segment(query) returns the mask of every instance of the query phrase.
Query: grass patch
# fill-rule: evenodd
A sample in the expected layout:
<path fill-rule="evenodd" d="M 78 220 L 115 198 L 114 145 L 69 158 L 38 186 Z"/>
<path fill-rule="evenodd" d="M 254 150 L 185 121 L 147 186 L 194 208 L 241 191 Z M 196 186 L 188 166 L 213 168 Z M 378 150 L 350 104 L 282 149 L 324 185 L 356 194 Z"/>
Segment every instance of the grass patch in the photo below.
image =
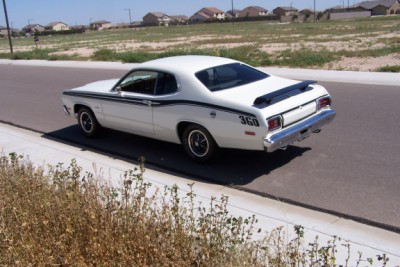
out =
<path fill-rule="evenodd" d="M 273 64 L 292 67 L 320 67 L 327 63 L 332 62 L 339 58 L 332 52 L 326 51 L 328 50 L 315 51 L 308 49 L 301 49 L 303 50 L 293 51 L 289 50 L 283 51 L 273 63 Z"/>
<path fill-rule="evenodd" d="M 292 239 L 281 226 L 255 241 L 254 234 L 261 235 L 262 230 L 255 227 L 257 220 L 255 216 L 247 218 L 233 216 L 227 211 L 228 197 L 212 198 L 208 204 L 197 203 L 192 183 L 186 196 L 180 197 L 177 186 L 157 188 L 145 181 L 143 177 L 145 170 L 143 162 L 138 169 L 125 172 L 120 187 L 112 187 L 92 173 L 82 173 L 82 169 L 72 160 L 69 166 L 64 167 L 62 163 L 54 166 L 36 168 L 22 157 L 13 153 L 8 156 L 0 156 L 0 266 L 184 266 L 337 266 L 336 254 L 343 248 L 349 255 L 344 265 L 348 267 L 350 255 L 350 245 L 334 236 L 327 244 L 320 244 L 317 236 L 311 244 L 304 244 L 304 228 L 295 225 Z M 360 254 L 355 265 L 359 266 L 359 262 L 373 264 L 373 258 L 362 259 Z M 382 261 L 384 267 L 388 260 L 386 255 L 378 255 L 377 260 Z"/>
<path fill-rule="evenodd" d="M 66 60 L 71 59 L 71 56 L 63 55 L 51 55 L 51 53 L 53 53 L 57 51 L 56 49 L 42 49 L 38 48 L 30 51 L 19 51 L 12 54 L 10 53 L 0 53 L 0 58 L 3 58 L 17 60 L 23 60 L 21 59 L 28 60 Z"/>
<path fill-rule="evenodd" d="M 142 63 L 154 59 L 174 56 L 189 55 L 205 55 L 226 57 L 242 61 L 255 66 L 263 66 L 273 64 L 267 53 L 261 52 L 253 47 L 248 46 L 246 47 L 242 47 L 230 49 L 193 49 L 189 48 L 171 49 L 158 53 L 152 52 L 119 52 L 109 49 L 104 49 L 98 50 L 92 55 L 91 60 L 98 61 L 121 61 L 125 63 Z"/>
<path fill-rule="evenodd" d="M 370 49 L 351 51 L 347 51 L 343 50 L 338 52 L 338 54 L 347 57 L 357 57 L 361 58 L 366 57 L 377 57 L 384 56 L 392 54 L 400 53 L 400 45 L 392 45 L 392 46 L 381 48 L 374 49 Z"/>
<path fill-rule="evenodd" d="M 378 68 L 377 71 L 380 72 L 391 72 L 396 73 L 400 72 L 400 66 L 383 66 L 385 67 Z"/>

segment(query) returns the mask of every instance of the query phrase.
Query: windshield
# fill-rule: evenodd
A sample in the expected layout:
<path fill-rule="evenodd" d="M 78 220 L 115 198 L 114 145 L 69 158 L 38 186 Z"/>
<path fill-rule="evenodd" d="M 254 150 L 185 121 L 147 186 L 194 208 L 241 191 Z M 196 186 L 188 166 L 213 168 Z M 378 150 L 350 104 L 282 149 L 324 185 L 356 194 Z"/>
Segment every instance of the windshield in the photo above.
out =
<path fill-rule="evenodd" d="M 269 75 L 256 69 L 246 65 L 239 63 L 234 63 L 230 64 L 224 65 L 214 67 L 197 72 L 195 75 L 210 91 L 215 91 L 222 90 L 235 87 L 243 85 L 264 79 L 270 76 Z"/>

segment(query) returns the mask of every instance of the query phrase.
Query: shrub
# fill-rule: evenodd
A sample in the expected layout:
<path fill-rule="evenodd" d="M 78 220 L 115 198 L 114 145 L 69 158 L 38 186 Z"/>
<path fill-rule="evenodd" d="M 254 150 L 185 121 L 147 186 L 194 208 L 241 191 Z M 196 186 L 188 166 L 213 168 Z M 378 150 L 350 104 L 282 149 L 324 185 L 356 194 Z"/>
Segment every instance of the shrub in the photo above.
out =
<path fill-rule="evenodd" d="M 395 73 L 400 72 L 400 66 L 396 65 L 398 66 L 387 66 L 381 67 L 376 70 L 379 72 L 393 72 Z"/>
<path fill-rule="evenodd" d="M 107 49 L 101 49 L 96 51 L 95 51 L 92 56 L 91 59 L 97 61 L 112 61 L 116 59 L 117 58 L 117 54 L 115 50 Z"/>
<path fill-rule="evenodd" d="M 257 221 L 254 215 L 248 218 L 231 216 L 227 209 L 228 197 L 212 198 L 208 204 L 196 204 L 196 196 L 190 184 L 186 196 L 180 197 L 176 186 L 156 188 L 142 178 L 145 170 L 143 161 L 136 170 L 124 172 L 120 187 L 113 187 L 91 173 L 84 173 L 74 160 L 65 168 L 62 163 L 54 166 L 36 168 L 22 157 L 13 153 L 0 158 L 0 266 L 7 266 L 193 266 L 336 266 L 336 254 L 340 246 L 340 239 L 335 237 L 325 245 L 319 243 L 317 236 L 314 242 L 304 248 L 304 229 L 300 226 L 294 226 L 294 238 L 290 241 L 282 227 L 275 229 L 263 239 L 255 241 L 252 235 L 257 231 L 261 234 L 261 229 L 254 228 Z M 388 260 L 386 254 L 377 257 L 385 266 Z M 350 258 L 350 245 L 344 244 Z M 358 266 L 361 260 L 361 254 L 356 265 Z M 373 259 L 366 259 L 371 265 Z"/>

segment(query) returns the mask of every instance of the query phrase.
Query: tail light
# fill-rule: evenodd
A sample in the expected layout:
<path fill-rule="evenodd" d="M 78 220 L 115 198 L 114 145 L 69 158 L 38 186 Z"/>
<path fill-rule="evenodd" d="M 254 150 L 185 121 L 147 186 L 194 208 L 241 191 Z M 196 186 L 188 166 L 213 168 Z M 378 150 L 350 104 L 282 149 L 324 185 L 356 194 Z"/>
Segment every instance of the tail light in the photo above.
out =
<path fill-rule="evenodd" d="M 282 121 L 281 116 L 274 116 L 276 117 L 269 118 L 267 121 L 268 129 L 270 132 L 275 130 L 281 128 L 282 124 Z"/>
<path fill-rule="evenodd" d="M 330 106 L 331 104 L 331 98 L 329 96 L 325 96 L 325 97 L 320 98 L 317 100 L 317 104 L 318 110 L 320 110 Z"/>

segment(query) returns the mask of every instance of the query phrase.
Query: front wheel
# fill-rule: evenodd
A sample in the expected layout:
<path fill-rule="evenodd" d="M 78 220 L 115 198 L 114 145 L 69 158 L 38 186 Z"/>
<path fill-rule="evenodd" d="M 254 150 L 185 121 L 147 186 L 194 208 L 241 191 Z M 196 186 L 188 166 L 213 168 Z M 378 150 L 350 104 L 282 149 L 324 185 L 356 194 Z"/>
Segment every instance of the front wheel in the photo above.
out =
<path fill-rule="evenodd" d="M 86 136 L 91 137 L 95 136 L 98 133 L 100 126 L 95 116 L 91 110 L 87 108 L 81 108 L 78 113 L 78 123 L 82 131 Z"/>
<path fill-rule="evenodd" d="M 213 159 L 218 151 L 218 147 L 216 143 L 211 135 L 203 126 L 197 125 L 192 124 L 192 125 L 187 126 L 183 133 L 182 138 L 183 147 L 190 157 L 194 160 L 198 162 L 207 162 Z"/>

